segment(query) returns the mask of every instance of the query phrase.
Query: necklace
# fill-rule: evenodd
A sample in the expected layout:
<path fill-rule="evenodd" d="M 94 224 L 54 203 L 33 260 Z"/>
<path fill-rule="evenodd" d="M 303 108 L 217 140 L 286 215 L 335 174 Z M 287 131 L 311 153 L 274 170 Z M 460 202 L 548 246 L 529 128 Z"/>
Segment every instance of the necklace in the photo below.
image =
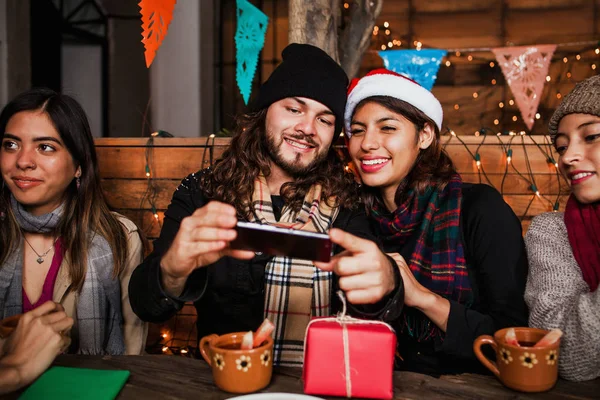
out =
<path fill-rule="evenodd" d="M 34 248 L 24 235 L 23 236 L 24 240 L 38 257 L 36 260 L 38 264 L 42 264 L 44 261 L 44 257 L 53 249 L 55 244 L 58 239 L 58 237 L 55 239 L 52 245 L 47 251 L 42 254 L 39 254 Z"/>

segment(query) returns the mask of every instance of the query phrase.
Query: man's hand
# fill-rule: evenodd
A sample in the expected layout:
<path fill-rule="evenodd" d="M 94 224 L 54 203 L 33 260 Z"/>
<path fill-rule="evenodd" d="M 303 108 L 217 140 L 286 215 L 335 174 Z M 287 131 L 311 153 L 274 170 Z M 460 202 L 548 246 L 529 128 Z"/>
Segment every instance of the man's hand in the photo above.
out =
<path fill-rule="evenodd" d="M 4 355 L 0 361 L 0 372 L 4 373 L 9 370 L 7 376 L 11 378 L 0 385 L 0 393 L 11 391 L 27 385 L 32 382 L 48 368 L 56 356 L 61 353 L 68 338 L 60 334 L 73 326 L 73 319 L 67 316 L 61 305 L 48 301 L 39 307 L 25 314 L 20 318 L 16 328 L 3 344 Z"/>
<path fill-rule="evenodd" d="M 230 242 L 236 238 L 235 226 L 237 222 L 235 207 L 224 203 L 214 201 L 198 209 L 191 215 L 182 220 L 179 231 L 170 247 L 161 260 L 161 274 L 163 287 L 169 294 L 177 296 L 181 294 L 188 276 L 197 268 L 204 267 L 214 263 L 224 256 L 229 256 L 241 259 L 251 259 L 255 254 L 251 251 L 233 250 L 228 247 Z"/>
<path fill-rule="evenodd" d="M 346 249 L 333 257 L 328 263 L 317 262 L 313 263 L 319 268 L 326 271 L 332 271 L 339 276 L 339 287 L 344 291 L 349 302 L 355 304 L 372 304 L 378 302 L 394 290 L 395 286 L 393 266 L 388 259 L 375 243 L 355 236 L 342 230 L 333 228 L 329 233 L 332 241 Z"/>

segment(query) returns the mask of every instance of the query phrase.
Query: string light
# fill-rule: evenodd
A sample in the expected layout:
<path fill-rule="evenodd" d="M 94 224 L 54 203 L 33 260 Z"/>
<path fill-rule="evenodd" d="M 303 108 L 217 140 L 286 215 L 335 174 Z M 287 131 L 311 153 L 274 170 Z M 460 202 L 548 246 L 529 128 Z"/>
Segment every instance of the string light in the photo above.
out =
<path fill-rule="evenodd" d="M 576 58 L 578 61 L 581 59 L 581 55 L 579 54 L 578 55 L 577 53 Z"/>
<path fill-rule="evenodd" d="M 546 77 L 546 81 L 549 82 L 551 81 L 551 76 L 549 75 L 547 76 Z"/>
<path fill-rule="evenodd" d="M 479 152 L 475 153 L 474 158 L 476 162 L 477 168 L 480 169 L 481 165 L 481 158 L 479 153 L 477 153 Z"/>
<path fill-rule="evenodd" d="M 150 178 L 149 177 L 151 176 L 149 167 L 147 164 L 145 167 L 145 173 L 146 177 Z"/>
<path fill-rule="evenodd" d="M 597 67 L 596 64 L 592 64 L 591 66 L 592 70 L 596 70 Z"/>
<path fill-rule="evenodd" d="M 478 93 L 476 92 L 473 93 L 473 98 L 477 99 L 478 97 Z"/>
<path fill-rule="evenodd" d="M 450 67 L 451 65 L 451 63 L 448 59 L 445 63 L 446 67 Z"/>
<path fill-rule="evenodd" d="M 460 107 L 459 104 L 455 104 L 454 107 L 455 110 L 459 110 Z"/>
<path fill-rule="evenodd" d="M 455 54 L 458 58 L 459 57 L 461 56 L 461 52 L 460 51 L 456 51 Z"/>
<path fill-rule="evenodd" d="M 516 117 L 518 116 L 513 116 L 512 119 L 515 123 L 516 122 L 518 118 Z"/>
<path fill-rule="evenodd" d="M 349 4 L 348 3 L 344 3 L 344 8 L 347 9 L 349 8 Z"/>
<path fill-rule="evenodd" d="M 572 76 L 571 72 L 567 72 L 566 76 L 570 79 Z"/>
<path fill-rule="evenodd" d="M 507 164 L 510 164 L 512 159 L 512 149 L 508 149 L 507 152 Z"/>
<path fill-rule="evenodd" d="M 452 136 L 456 136 L 456 135 L 455 131 L 451 130 L 450 132 Z"/>
<path fill-rule="evenodd" d="M 557 99 L 560 99 L 562 96 L 560 92 L 556 94 Z"/>
<path fill-rule="evenodd" d="M 509 105 L 513 106 L 515 103 L 513 99 L 509 100 Z"/>
<path fill-rule="evenodd" d="M 596 55 L 600 54 L 600 48 L 596 48 L 595 50 L 595 54 L 598 54 Z"/>
<path fill-rule="evenodd" d="M 389 22 L 385 21 L 384 23 L 384 27 L 387 28 L 389 27 Z"/>
<path fill-rule="evenodd" d="M 532 192 L 534 192 L 536 196 L 540 197 L 541 196 L 540 193 L 535 184 L 531 184 L 530 189 L 531 187 Z"/>
<path fill-rule="evenodd" d="M 163 333 L 161 336 L 164 338 L 162 339 L 167 339 L 168 335 L 167 333 Z"/>
<path fill-rule="evenodd" d="M 492 85 L 496 85 L 497 82 L 496 79 L 492 79 L 491 81 Z"/>
<path fill-rule="evenodd" d="M 467 57 L 468 61 L 472 61 L 473 60 L 473 56 L 471 55 L 470 55 Z"/>
<path fill-rule="evenodd" d="M 504 103 L 502 102 L 499 103 L 499 108 L 503 108 L 504 107 Z"/>
<path fill-rule="evenodd" d="M 489 63 L 489 66 L 492 68 L 494 68 L 495 64 L 493 61 Z"/>
<path fill-rule="evenodd" d="M 538 121 L 541 117 L 540 113 L 536 113 L 535 116 L 535 117 Z"/>
<path fill-rule="evenodd" d="M 558 163 L 551 157 L 549 157 L 547 161 L 548 161 L 548 163 L 552 165 L 557 169 L 558 169 Z"/>
<path fill-rule="evenodd" d="M 474 136 L 479 137 L 480 136 L 480 132 L 479 131 L 475 131 L 474 134 Z"/>
<path fill-rule="evenodd" d="M 166 346 L 163 346 L 162 348 L 162 352 L 166 352 L 170 349 Z"/>
<path fill-rule="evenodd" d="M 386 29 L 385 32 L 386 35 L 390 35 L 391 31 L 388 29 Z"/>
<path fill-rule="evenodd" d="M 567 63 L 568 62 L 568 58 L 566 57 L 564 57 L 563 60 L 564 63 Z"/>
<path fill-rule="evenodd" d="M 493 125 L 499 125 L 499 120 L 497 119 L 495 119 L 493 123 L 495 124 Z"/>

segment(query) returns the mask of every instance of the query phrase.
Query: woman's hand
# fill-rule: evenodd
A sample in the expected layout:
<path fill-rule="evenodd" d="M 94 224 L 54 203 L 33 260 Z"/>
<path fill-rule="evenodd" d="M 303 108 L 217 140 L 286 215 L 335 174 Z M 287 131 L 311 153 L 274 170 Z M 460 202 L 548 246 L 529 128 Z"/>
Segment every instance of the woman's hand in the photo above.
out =
<path fill-rule="evenodd" d="M 0 372 L 8 370 L 10 379 L 4 379 L 0 387 L 0 393 L 15 390 L 31 383 L 48 368 L 54 359 L 64 349 L 67 338 L 60 333 L 70 329 L 73 324 L 73 319 L 67 316 L 61 305 L 48 301 L 39 307 L 25 314 L 20 318 L 16 328 L 6 340 L 3 345 L 4 355 L 0 361 Z"/>
<path fill-rule="evenodd" d="M 355 304 L 372 304 L 378 302 L 395 289 L 393 265 L 375 243 L 355 236 L 342 230 L 333 228 L 329 233 L 332 242 L 342 246 L 345 250 L 333 257 L 328 263 L 317 262 L 313 263 L 319 268 L 326 271 L 332 271 L 339 276 L 339 287 L 344 291 L 349 302 Z"/>
<path fill-rule="evenodd" d="M 431 291 L 419 283 L 413 274 L 403 257 L 397 253 L 388 253 L 388 255 L 394 259 L 400 271 L 403 282 L 405 294 L 404 300 L 404 304 L 409 307 L 414 307 L 422 312 L 438 326 L 441 330 L 446 331 L 448 318 L 450 310 L 450 304 L 448 300 Z"/>

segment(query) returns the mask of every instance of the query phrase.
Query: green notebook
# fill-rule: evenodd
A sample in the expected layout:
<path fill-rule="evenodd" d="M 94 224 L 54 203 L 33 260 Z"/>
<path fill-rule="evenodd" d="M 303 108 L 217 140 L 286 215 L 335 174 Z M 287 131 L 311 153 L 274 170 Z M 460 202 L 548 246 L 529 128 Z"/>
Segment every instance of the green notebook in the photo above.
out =
<path fill-rule="evenodd" d="M 23 393 L 19 399 L 27 400 L 40 399 L 50 400 L 54 399 L 61 400 L 73 400 L 77 399 L 96 400 L 111 400 L 115 398 L 128 379 L 130 372 L 123 370 L 104 370 L 62 367 L 56 366 L 50 368 L 42 375 L 28 388 Z"/>

